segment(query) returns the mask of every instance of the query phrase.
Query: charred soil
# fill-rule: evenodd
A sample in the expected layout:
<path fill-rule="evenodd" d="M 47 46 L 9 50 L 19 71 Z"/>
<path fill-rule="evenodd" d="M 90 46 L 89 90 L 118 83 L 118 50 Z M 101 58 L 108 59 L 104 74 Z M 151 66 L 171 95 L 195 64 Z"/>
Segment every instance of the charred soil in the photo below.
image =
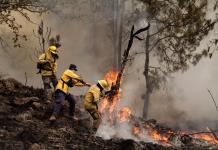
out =
<path fill-rule="evenodd" d="M 185 149 L 207 149 L 205 148 L 190 148 L 186 147 L 182 148 L 165 147 L 157 144 L 140 142 L 136 142 L 132 140 L 121 139 L 117 138 L 109 140 L 105 140 L 100 137 L 95 136 L 91 131 L 88 124 L 86 120 L 81 118 L 78 122 L 71 119 L 63 113 L 56 123 L 51 123 L 48 121 L 52 108 L 52 104 L 45 103 L 45 97 L 42 89 L 36 89 L 32 87 L 25 86 L 13 79 L 6 79 L 4 80 L 0 80 L 0 149 L 7 150 L 15 150 L 30 149 L 34 150 L 45 149 L 97 149 L 109 149 L 132 150 L 138 149 L 149 150 L 162 150 Z M 79 116 L 81 113 L 79 107 L 81 106 L 77 106 L 76 114 Z M 64 109 L 68 109 L 65 106 Z M 67 110 L 63 110 L 64 113 Z"/>

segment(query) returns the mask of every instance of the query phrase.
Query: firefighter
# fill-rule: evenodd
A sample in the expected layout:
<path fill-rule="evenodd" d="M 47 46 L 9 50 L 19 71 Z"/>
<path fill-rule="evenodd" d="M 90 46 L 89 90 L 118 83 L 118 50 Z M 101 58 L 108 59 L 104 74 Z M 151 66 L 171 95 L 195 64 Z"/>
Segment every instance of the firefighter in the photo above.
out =
<path fill-rule="evenodd" d="M 98 110 L 98 103 L 100 100 L 101 96 L 103 96 L 104 91 L 109 91 L 109 85 L 107 81 L 105 80 L 99 80 L 97 84 L 91 86 L 88 91 L 85 95 L 84 102 L 84 108 L 87 110 L 94 120 L 93 123 L 93 130 L 96 132 L 101 122 L 101 116 L 99 111 Z"/>
<path fill-rule="evenodd" d="M 39 56 L 39 62 L 37 64 L 37 68 L 39 69 L 39 73 L 41 74 L 44 87 L 45 94 L 47 98 L 47 102 L 50 102 L 52 99 L 52 89 L 51 85 L 52 83 L 54 90 L 57 84 L 56 71 L 57 73 L 57 62 L 58 56 L 57 47 L 55 46 L 49 46 L 48 50 L 44 53 Z"/>
<path fill-rule="evenodd" d="M 69 88 L 75 86 L 79 87 L 86 86 L 90 86 L 90 84 L 83 81 L 75 72 L 78 71 L 77 66 L 73 64 L 71 64 L 67 70 L 63 73 L 61 77 L 58 81 L 55 92 L 55 99 L 53 107 L 53 111 L 52 115 L 49 120 L 51 121 L 55 121 L 60 112 L 65 100 L 67 100 L 68 101 L 70 106 L 69 113 L 70 116 L 77 120 L 77 119 L 78 118 L 74 117 L 75 105 L 75 100 L 73 96 L 69 92 Z"/>

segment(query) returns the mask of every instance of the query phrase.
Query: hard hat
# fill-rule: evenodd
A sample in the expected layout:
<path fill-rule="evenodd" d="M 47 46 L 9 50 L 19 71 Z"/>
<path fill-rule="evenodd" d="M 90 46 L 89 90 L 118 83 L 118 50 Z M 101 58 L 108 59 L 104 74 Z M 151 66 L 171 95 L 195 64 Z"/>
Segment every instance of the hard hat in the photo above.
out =
<path fill-rule="evenodd" d="M 98 84 L 100 84 L 100 85 L 105 91 L 109 91 L 110 90 L 109 87 L 110 87 L 108 82 L 105 80 L 98 80 Z"/>
<path fill-rule="evenodd" d="M 70 64 L 69 69 L 72 70 L 78 71 L 78 69 L 76 65 L 74 64 Z"/>
<path fill-rule="evenodd" d="M 56 46 L 49 46 L 49 51 L 54 54 L 57 54 L 57 50 Z"/>

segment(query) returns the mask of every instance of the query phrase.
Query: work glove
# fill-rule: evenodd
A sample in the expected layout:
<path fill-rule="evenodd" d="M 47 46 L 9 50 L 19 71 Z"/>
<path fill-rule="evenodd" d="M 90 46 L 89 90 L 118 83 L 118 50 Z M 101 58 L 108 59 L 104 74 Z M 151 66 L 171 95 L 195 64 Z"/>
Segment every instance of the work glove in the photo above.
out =
<path fill-rule="evenodd" d="M 92 85 L 89 83 L 85 83 L 86 86 L 90 87 Z"/>

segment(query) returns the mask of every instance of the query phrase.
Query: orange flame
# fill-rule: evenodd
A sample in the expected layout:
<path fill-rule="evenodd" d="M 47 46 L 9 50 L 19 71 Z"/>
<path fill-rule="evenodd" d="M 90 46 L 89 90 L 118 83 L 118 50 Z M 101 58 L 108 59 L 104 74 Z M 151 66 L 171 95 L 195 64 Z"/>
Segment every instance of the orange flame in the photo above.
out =
<path fill-rule="evenodd" d="M 200 134 L 196 135 L 191 136 L 194 138 L 203 140 L 209 142 L 207 143 L 218 145 L 218 140 L 216 140 L 213 136 L 205 134 Z"/>
<path fill-rule="evenodd" d="M 105 110 L 108 105 L 108 102 L 107 98 L 104 98 L 100 104 L 100 106 L 99 110 L 102 114 L 104 109 Z"/>
<path fill-rule="evenodd" d="M 101 101 L 99 109 L 102 114 L 109 114 L 109 121 L 113 122 L 115 120 L 113 119 L 118 119 L 119 124 L 120 123 L 127 122 L 129 121 L 132 114 L 131 110 L 127 107 L 123 107 L 118 113 L 117 115 L 116 111 L 115 113 L 117 105 L 119 102 L 121 95 L 121 91 L 120 89 L 116 96 L 114 96 L 112 100 L 109 101 L 109 97 L 106 97 Z M 156 142 L 165 146 L 171 146 L 170 142 L 169 140 L 172 135 L 177 134 L 172 131 L 165 132 L 164 134 L 156 130 L 155 127 L 145 124 L 144 129 L 143 127 L 135 126 L 132 127 L 132 134 L 138 138 L 140 139 L 140 137 L 143 138 L 143 131 L 146 130 L 148 135 Z M 213 135 L 203 134 L 198 134 L 190 136 L 193 138 L 202 140 L 206 141 L 211 144 L 217 145 L 218 147 L 218 140 L 214 138 L 214 136 Z M 117 71 L 110 71 L 105 75 L 104 79 L 109 83 L 110 87 L 111 87 L 116 84 L 118 73 Z M 181 135 L 184 133 L 180 133 Z"/>
<path fill-rule="evenodd" d="M 167 143 L 168 142 L 168 138 L 165 136 L 163 136 L 155 130 L 151 131 L 149 131 L 149 135 L 156 141 L 161 143 L 165 143 L 166 142 Z"/>
<path fill-rule="evenodd" d="M 132 131 L 133 135 L 138 136 L 140 134 L 141 130 L 140 128 L 135 126 L 135 127 L 132 128 Z"/>
<path fill-rule="evenodd" d="M 117 76 L 118 76 L 118 72 L 116 71 L 110 71 L 107 73 L 106 74 L 104 77 L 105 81 L 106 79 L 110 86 L 111 86 L 115 84 L 116 84 Z"/>
<path fill-rule="evenodd" d="M 131 114 L 131 110 L 127 107 L 125 107 L 123 108 L 119 111 L 118 117 L 121 124 L 123 122 L 129 121 Z"/>
<path fill-rule="evenodd" d="M 110 116 L 109 115 L 110 120 L 113 119 L 113 114 L 118 103 L 120 99 L 120 90 L 118 94 L 114 96 L 112 100 L 110 100 L 111 103 L 109 103 L 109 100 L 108 97 L 105 97 L 102 101 L 100 105 L 100 109 L 99 109 L 101 113 L 105 113 L 104 112 L 106 109 L 109 110 Z M 117 76 L 118 76 L 118 72 L 116 71 L 110 71 L 105 75 L 104 79 L 109 83 L 110 87 L 111 87 L 116 84 Z"/>

